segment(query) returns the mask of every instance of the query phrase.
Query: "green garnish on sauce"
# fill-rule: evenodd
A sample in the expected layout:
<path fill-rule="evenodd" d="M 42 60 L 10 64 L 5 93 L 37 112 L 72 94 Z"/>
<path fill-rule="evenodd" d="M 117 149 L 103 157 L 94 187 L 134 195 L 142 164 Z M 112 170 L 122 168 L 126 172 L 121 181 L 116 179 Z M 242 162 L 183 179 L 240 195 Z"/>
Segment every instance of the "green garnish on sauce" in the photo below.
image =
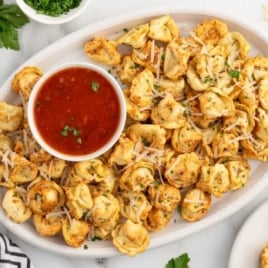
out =
<path fill-rule="evenodd" d="M 190 259 L 187 253 L 184 253 L 179 256 L 175 258 L 170 259 L 166 265 L 165 268 L 187 268 L 189 267 L 188 264 L 190 260 Z"/>
<path fill-rule="evenodd" d="M 20 9 L 17 5 L 13 4 L 3 4 L 2 0 L 0 2 L 0 48 L 5 48 L 14 50 L 18 50 L 20 49 L 18 33 L 18 29 L 30 21 L 28 19 L 27 17 Z"/>
<path fill-rule="evenodd" d="M 68 137 L 70 133 L 71 134 L 73 135 L 71 136 L 77 137 L 76 140 L 76 141 L 78 144 L 82 144 L 82 138 L 80 137 L 79 136 L 81 132 L 81 131 L 73 127 L 68 125 L 64 125 L 64 126 L 60 131 L 60 135 L 66 137 Z"/>
<path fill-rule="evenodd" d="M 95 92 L 97 92 L 98 91 L 100 86 L 99 83 L 93 81 L 92 83 L 91 81 L 91 89 Z"/>
<path fill-rule="evenodd" d="M 23 1 L 37 11 L 37 13 L 42 14 L 49 15 L 47 16 L 57 17 L 64 14 L 68 13 L 70 10 L 75 8 L 79 6 L 81 2 L 81 0 L 25 0 Z"/>

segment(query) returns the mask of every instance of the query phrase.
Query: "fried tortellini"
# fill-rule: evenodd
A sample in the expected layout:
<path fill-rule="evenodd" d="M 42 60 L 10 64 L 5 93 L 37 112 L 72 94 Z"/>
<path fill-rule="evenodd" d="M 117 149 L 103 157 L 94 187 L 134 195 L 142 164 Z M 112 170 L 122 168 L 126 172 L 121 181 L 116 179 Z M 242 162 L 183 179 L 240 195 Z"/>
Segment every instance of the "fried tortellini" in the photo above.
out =
<path fill-rule="evenodd" d="M 265 246 L 262 250 L 260 254 L 260 260 L 261 268 L 267 268 L 268 266 L 268 246 Z"/>
<path fill-rule="evenodd" d="M 122 190 L 134 191 L 139 192 L 144 190 L 150 185 L 154 182 L 154 176 L 155 170 L 153 164 L 149 162 L 144 161 L 140 161 L 138 162 L 137 162 L 132 166 L 125 170 L 119 180 L 119 185 Z"/>
<path fill-rule="evenodd" d="M 107 64 L 112 66 L 120 63 L 121 57 L 119 53 L 117 51 L 117 42 L 110 40 L 108 40 L 102 37 L 97 37 L 92 40 L 86 42 L 84 46 L 84 50 L 85 50 L 87 56 L 93 60 L 97 61 L 98 62 Z"/>
<path fill-rule="evenodd" d="M 34 214 L 33 217 L 33 221 L 36 231 L 42 236 L 53 236 L 59 233 L 62 229 L 62 217 L 54 216 L 48 216 L 50 217 Z"/>
<path fill-rule="evenodd" d="M 88 222 L 79 220 L 73 219 L 70 221 L 67 217 L 63 220 L 62 227 L 62 231 L 63 237 L 66 243 L 71 246 L 76 248 L 80 246 L 86 239 L 90 230 L 90 225 Z"/>
<path fill-rule="evenodd" d="M 36 66 L 26 66 L 15 75 L 12 81 L 12 89 L 16 92 L 22 94 L 23 98 L 27 101 L 29 98 L 31 92 L 36 82 L 40 79 L 43 74 L 43 72 Z"/>
<path fill-rule="evenodd" d="M 139 223 L 135 223 L 128 219 L 123 224 L 117 225 L 115 229 L 112 232 L 112 234 L 113 242 L 120 252 L 125 253 L 130 256 L 134 256 L 138 253 L 145 251 L 148 246 L 150 241 L 148 232 L 145 227 L 141 224 Z"/>
<path fill-rule="evenodd" d="M 202 218 L 207 214 L 209 209 L 211 205 L 211 194 L 207 192 L 200 189 L 194 188 L 186 192 L 183 198 L 181 205 L 180 213 L 182 218 L 186 220 L 191 222 L 200 220 Z"/>
<path fill-rule="evenodd" d="M 15 131 L 22 127 L 23 122 L 24 112 L 22 107 L 9 104 L 5 103 L 7 102 L 0 101 L 0 122 L 1 120 L 0 129 L 0 133 L 9 131 L 10 132 Z"/>
<path fill-rule="evenodd" d="M 26 221 L 32 216 L 32 212 L 30 208 L 25 204 L 24 198 L 24 193 L 22 193 L 18 190 L 15 188 L 12 189 L 10 189 L 6 192 L 2 201 L 2 207 L 6 213 L 7 216 L 13 221 L 17 223 L 22 223 Z"/>
<path fill-rule="evenodd" d="M 49 181 L 44 179 L 41 179 L 38 181 L 28 190 L 27 197 L 28 202 L 29 206 L 34 214 L 40 215 L 44 215 L 49 212 L 50 212 L 59 208 L 63 205 L 65 201 L 65 197 L 63 189 L 58 184 L 53 181 Z"/>

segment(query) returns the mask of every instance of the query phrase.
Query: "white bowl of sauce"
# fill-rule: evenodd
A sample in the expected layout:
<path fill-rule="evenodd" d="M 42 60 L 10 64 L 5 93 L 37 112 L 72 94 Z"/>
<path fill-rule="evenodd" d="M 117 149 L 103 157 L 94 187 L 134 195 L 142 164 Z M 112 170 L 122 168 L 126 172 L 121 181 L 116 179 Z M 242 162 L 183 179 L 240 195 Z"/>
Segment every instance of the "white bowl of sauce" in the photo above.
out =
<path fill-rule="evenodd" d="M 83 161 L 98 157 L 108 151 L 118 140 L 124 128 L 126 119 L 126 105 L 123 93 L 121 88 L 117 81 L 104 69 L 98 66 L 88 63 L 78 63 L 74 62 L 58 66 L 47 72 L 38 80 L 31 93 L 28 104 L 27 115 L 30 129 L 34 137 L 42 148 L 55 157 L 69 161 Z"/>

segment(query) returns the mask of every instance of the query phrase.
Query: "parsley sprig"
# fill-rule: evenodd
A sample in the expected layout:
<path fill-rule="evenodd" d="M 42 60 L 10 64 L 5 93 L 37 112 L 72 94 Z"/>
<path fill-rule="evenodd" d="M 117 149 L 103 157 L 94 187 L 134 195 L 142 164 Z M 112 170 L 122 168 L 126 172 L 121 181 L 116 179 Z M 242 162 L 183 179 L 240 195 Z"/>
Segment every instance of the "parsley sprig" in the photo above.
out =
<path fill-rule="evenodd" d="M 29 22 L 29 20 L 27 16 L 23 13 L 17 5 L 13 4 L 3 4 L 3 0 L 0 0 L 0 48 L 5 48 L 15 50 L 19 50 L 20 48 L 18 33 L 18 29 L 24 25 Z"/>
<path fill-rule="evenodd" d="M 187 268 L 189 267 L 188 264 L 190 260 L 190 259 L 187 253 L 184 253 L 179 256 L 175 258 L 170 259 L 166 265 L 165 268 Z"/>

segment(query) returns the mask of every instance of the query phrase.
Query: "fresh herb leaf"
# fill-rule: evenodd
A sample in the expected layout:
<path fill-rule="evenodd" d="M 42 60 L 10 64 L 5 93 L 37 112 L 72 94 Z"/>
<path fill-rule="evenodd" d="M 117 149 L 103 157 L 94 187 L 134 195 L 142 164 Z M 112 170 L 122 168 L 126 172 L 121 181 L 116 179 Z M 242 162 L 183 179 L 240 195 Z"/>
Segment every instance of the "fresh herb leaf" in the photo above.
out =
<path fill-rule="evenodd" d="M 101 240 L 103 239 L 97 236 L 95 236 L 91 238 L 91 241 L 96 241 Z"/>
<path fill-rule="evenodd" d="M 63 14 L 67 14 L 70 10 L 75 8 L 79 6 L 81 1 L 82 0 L 24 0 L 24 2 L 30 6 L 38 12 L 38 13 L 43 14 L 54 17 L 57 17 Z"/>
<path fill-rule="evenodd" d="M 141 137 L 141 140 L 144 145 L 148 147 L 151 145 L 151 142 L 144 137 Z"/>
<path fill-rule="evenodd" d="M 98 91 L 100 86 L 99 85 L 98 83 L 93 81 L 92 83 L 91 81 L 91 87 L 94 92 L 97 92 Z"/>
<path fill-rule="evenodd" d="M 18 50 L 20 49 L 18 34 L 18 30 L 16 30 L 29 22 L 28 18 L 27 17 L 20 9 L 17 5 L 13 4 L 3 4 L 3 0 L 0 3 L 0 48 L 5 48 L 9 49 Z"/>
<path fill-rule="evenodd" d="M 175 258 L 170 259 L 166 265 L 165 268 L 187 268 L 189 267 L 188 264 L 190 260 L 190 259 L 187 253 L 184 253 L 179 256 Z"/>
<path fill-rule="evenodd" d="M 229 70 L 228 73 L 228 75 L 234 78 L 238 78 L 240 74 L 240 72 L 236 70 Z"/>

